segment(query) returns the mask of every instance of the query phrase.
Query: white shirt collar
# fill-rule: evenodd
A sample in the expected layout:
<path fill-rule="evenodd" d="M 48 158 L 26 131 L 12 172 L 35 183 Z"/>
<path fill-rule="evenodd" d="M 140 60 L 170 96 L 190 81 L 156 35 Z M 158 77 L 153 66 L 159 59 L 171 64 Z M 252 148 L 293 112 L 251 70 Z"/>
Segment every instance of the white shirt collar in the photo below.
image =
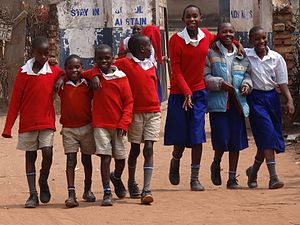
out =
<path fill-rule="evenodd" d="M 87 81 L 83 78 L 82 78 L 79 80 L 81 81 L 76 84 L 73 84 L 75 83 L 70 80 L 66 81 L 65 84 L 71 85 L 75 87 L 77 87 L 81 85 L 82 84 L 84 84 L 88 86 L 88 85 Z"/>
<path fill-rule="evenodd" d="M 231 56 L 236 54 L 238 50 L 237 48 L 233 43 L 233 52 L 229 53 L 227 48 L 223 46 L 223 44 L 219 41 L 218 40 L 217 45 L 223 54 L 227 56 Z"/>
<path fill-rule="evenodd" d="M 270 58 L 276 59 L 277 58 L 275 53 L 267 46 L 268 52 L 266 56 L 263 56 L 265 57 L 261 60 L 271 59 Z M 256 53 L 255 49 L 253 48 L 246 48 L 245 51 L 246 51 L 246 55 L 249 56 L 255 57 L 259 58 L 259 57 Z"/>
<path fill-rule="evenodd" d="M 196 47 L 199 43 L 205 36 L 204 32 L 199 28 L 198 27 L 198 31 L 197 40 L 191 39 L 187 31 L 187 30 L 186 26 L 183 30 L 183 31 L 177 33 L 177 35 L 183 39 L 184 39 L 184 40 L 186 44 L 190 44 Z"/>
<path fill-rule="evenodd" d="M 33 65 L 35 61 L 35 58 L 32 58 L 30 59 L 26 62 L 24 66 L 21 67 L 22 71 L 20 72 L 24 73 L 27 73 L 29 75 L 35 75 L 35 76 L 43 74 L 44 75 L 48 73 L 52 73 L 52 71 L 48 62 L 48 61 L 44 64 L 42 68 L 37 74 L 33 72 L 32 67 L 33 69 Z"/>
<path fill-rule="evenodd" d="M 147 70 L 153 67 L 154 66 L 155 66 L 152 60 L 150 59 L 152 58 L 147 58 L 142 61 L 135 57 L 131 54 L 131 58 L 137 63 L 145 70 Z"/>
<path fill-rule="evenodd" d="M 106 80 L 111 80 L 121 78 L 126 76 L 126 75 L 123 71 L 119 70 L 118 69 L 116 66 L 111 66 L 111 67 L 113 71 L 114 72 L 106 74 L 102 72 L 103 78 Z"/>

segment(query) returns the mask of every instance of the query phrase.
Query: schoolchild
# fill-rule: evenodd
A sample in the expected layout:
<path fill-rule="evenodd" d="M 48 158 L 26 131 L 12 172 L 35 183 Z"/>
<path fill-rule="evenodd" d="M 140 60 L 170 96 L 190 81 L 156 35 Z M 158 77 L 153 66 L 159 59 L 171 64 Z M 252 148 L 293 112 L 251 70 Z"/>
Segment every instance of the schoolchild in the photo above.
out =
<path fill-rule="evenodd" d="M 36 187 L 36 169 L 35 164 L 37 156 L 37 150 L 41 148 L 42 156 L 42 160 L 39 179 L 38 181 L 40 188 L 40 201 L 43 203 L 49 203 L 51 196 L 48 184 L 48 179 L 52 163 L 53 149 L 53 139 L 55 128 L 55 114 L 53 102 L 54 86 L 57 79 L 62 76 L 63 72 L 59 67 L 48 64 L 49 44 L 47 37 L 36 37 L 32 42 L 32 52 L 33 58 L 29 59 L 19 70 L 15 80 L 6 120 L 2 136 L 6 138 L 11 138 L 11 131 L 17 117 L 20 116 L 19 123 L 18 140 L 17 149 L 25 151 L 25 166 L 27 179 L 30 195 L 25 204 L 25 208 L 36 208 L 39 204 L 38 193 Z"/>
<path fill-rule="evenodd" d="M 221 169 L 220 165 L 222 157 L 225 151 L 229 151 L 229 175 L 227 185 L 227 189 L 241 189 L 236 178 L 236 174 L 239 156 L 239 151 L 248 147 L 247 132 L 246 133 L 245 119 L 249 114 L 249 107 L 246 100 L 246 95 L 252 90 L 252 82 L 250 78 L 250 64 L 248 59 L 243 56 L 237 54 L 237 49 L 233 42 L 235 30 L 231 23 L 223 23 L 218 26 L 218 37 L 219 41 L 216 42 L 216 49 L 210 49 L 207 57 L 205 69 L 205 81 L 208 92 L 208 104 L 207 109 L 209 115 L 211 130 L 211 137 L 214 154 L 213 162 L 211 165 L 211 179 L 214 185 L 221 185 Z"/>
<path fill-rule="evenodd" d="M 96 144 L 96 154 L 101 157 L 101 174 L 104 193 L 102 202 L 102 206 L 113 206 L 110 184 L 110 179 L 113 183 L 115 192 L 118 198 L 124 198 L 126 194 L 126 190 L 121 178 L 125 165 L 125 161 L 127 157 L 125 137 L 127 133 L 128 127 L 131 122 L 132 118 L 133 98 L 128 80 L 124 72 L 120 71 L 116 66 L 112 66 L 113 60 L 114 60 L 111 47 L 102 43 L 101 45 L 95 48 L 95 60 L 96 64 L 91 70 L 85 71 L 84 75 L 101 83 L 101 87 L 94 91 L 93 108 L 92 113 L 94 132 L 94 136 Z M 115 160 L 115 170 L 110 174 L 110 163 L 113 156 Z"/>
<path fill-rule="evenodd" d="M 129 54 L 128 44 L 128 40 L 129 42 L 130 37 L 136 34 L 140 34 L 140 33 L 143 28 L 143 26 L 139 24 L 135 24 L 132 28 L 132 32 L 131 36 L 129 36 L 121 40 L 121 42 L 120 46 L 118 50 L 118 57 L 125 57 L 128 52 Z"/>
<path fill-rule="evenodd" d="M 249 118 L 252 131 L 257 148 L 257 151 L 253 165 L 246 170 L 246 173 L 248 177 L 248 184 L 249 188 L 257 188 L 257 174 L 265 158 L 270 177 L 269 184 L 269 189 L 273 189 L 282 188 L 285 184 L 279 180 L 276 169 L 275 153 L 281 153 L 285 151 L 285 145 L 282 133 L 282 115 L 279 94 L 276 89 L 278 89 L 286 99 L 286 109 L 285 113 L 291 118 L 294 112 L 294 107 L 293 100 L 287 85 L 288 83 L 288 75 L 285 61 L 280 54 L 270 49 L 267 45 L 267 36 L 263 28 L 255 26 L 250 30 L 249 35 L 250 42 L 253 46 L 253 48 L 245 49 L 250 62 L 252 70 L 251 75 L 254 90 L 252 92 L 247 98 L 250 109 L 250 114 Z"/>
<path fill-rule="evenodd" d="M 65 202 L 66 207 L 75 207 L 79 205 L 77 201 L 74 182 L 75 178 L 75 169 L 77 162 L 77 153 L 80 147 L 81 155 L 81 159 L 84 169 L 85 176 L 84 185 L 84 191 L 83 198 L 88 202 L 95 202 L 95 197 L 92 191 L 91 193 L 92 175 L 92 164 L 91 155 L 95 153 L 95 143 L 93 134 L 92 121 L 91 105 L 93 94 L 91 90 L 89 89 L 87 81 L 81 76 L 83 69 L 80 56 L 72 54 L 65 61 L 66 81 L 59 91 L 58 94 L 61 100 L 61 115 L 60 122 L 62 125 L 61 133 L 64 147 L 64 151 L 67 157 L 66 168 L 66 172 L 68 191 L 68 198 Z"/>
<path fill-rule="evenodd" d="M 151 45 L 150 40 L 147 36 L 139 35 L 133 35 L 129 41 L 128 46 L 132 56 L 131 58 L 124 58 L 116 61 L 115 65 L 121 70 L 125 72 L 128 78 L 132 92 L 134 101 L 133 112 L 133 120 L 128 131 L 128 140 L 131 144 L 131 147 L 128 160 L 128 172 L 129 170 L 128 187 L 129 193 L 131 198 L 141 198 L 141 204 L 149 204 L 153 202 L 153 198 L 151 190 L 151 181 L 153 169 L 153 148 L 154 142 L 158 141 L 159 137 L 161 113 L 160 112 L 160 102 L 157 93 L 157 78 L 154 63 L 150 60 L 151 50 Z M 140 145 L 144 143 L 143 153 L 144 157 L 144 182 L 141 194 L 135 179 L 136 165 L 137 159 L 140 153 Z"/>

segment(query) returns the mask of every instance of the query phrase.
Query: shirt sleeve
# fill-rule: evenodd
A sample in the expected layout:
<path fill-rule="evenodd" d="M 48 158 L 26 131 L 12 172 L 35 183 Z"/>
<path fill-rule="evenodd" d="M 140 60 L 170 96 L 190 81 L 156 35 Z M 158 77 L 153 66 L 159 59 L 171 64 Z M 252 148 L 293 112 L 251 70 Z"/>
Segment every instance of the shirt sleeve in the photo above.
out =
<path fill-rule="evenodd" d="M 287 84 L 288 82 L 288 76 L 287 67 L 286 63 L 284 59 L 281 55 L 278 54 L 278 57 L 276 61 L 276 65 L 275 69 L 276 79 L 277 84 Z"/>
<path fill-rule="evenodd" d="M 193 93 L 192 92 L 187 83 L 185 80 L 183 73 L 181 69 L 181 64 L 182 50 L 179 45 L 180 44 L 176 43 L 176 39 L 178 40 L 174 35 L 169 42 L 170 52 L 171 69 L 172 73 L 172 79 L 176 84 L 185 96 L 186 95 L 190 95 Z"/>
<path fill-rule="evenodd" d="M 19 74 L 17 74 L 13 89 L 8 111 L 4 128 L 2 135 L 2 136 L 7 137 L 12 137 L 11 135 L 11 131 L 16 119 L 17 118 L 19 113 L 23 95 L 24 89 L 26 82 L 25 76 L 22 73 L 21 75 L 20 69 L 18 73 Z"/>
<path fill-rule="evenodd" d="M 126 131 L 128 130 L 129 124 L 130 124 L 132 120 L 133 108 L 133 99 L 132 94 L 128 80 L 128 79 L 129 78 L 125 77 L 121 79 L 123 80 L 122 85 L 122 86 L 121 90 L 123 106 L 123 111 L 121 120 L 119 121 L 118 128 L 120 128 Z"/>

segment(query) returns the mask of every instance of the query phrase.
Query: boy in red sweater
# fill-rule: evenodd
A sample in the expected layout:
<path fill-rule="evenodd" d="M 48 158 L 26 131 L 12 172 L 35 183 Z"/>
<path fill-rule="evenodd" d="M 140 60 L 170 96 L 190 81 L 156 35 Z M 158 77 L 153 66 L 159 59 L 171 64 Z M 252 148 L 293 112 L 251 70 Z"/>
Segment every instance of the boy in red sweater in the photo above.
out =
<path fill-rule="evenodd" d="M 125 159 L 127 158 L 125 136 L 132 119 L 133 98 L 128 80 L 125 74 L 116 67 L 111 65 L 113 62 L 112 50 L 110 46 L 102 44 L 95 49 L 95 59 L 96 65 L 91 70 L 85 71 L 84 76 L 90 79 L 97 80 L 98 84 L 101 83 L 101 87 L 94 91 L 93 109 L 92 116 L 96 146 L 96 154 L 101 157 L 101 174 L 104 193 L 102 204 L 102 206 L 110 206 L 113 204 L 110 186 L 110 179 L 114 186 L 115 192 L 118 198 L 124 198 L 126 194 L 126 190 L 122 181 L 121 178 L 125 165 Z M 112 156 L 115 158 L 115 168 L 114 172 L 110 173 L 110 164 Z"/>
<path fill-rule="evenodd" d="M 53 103 L 53 89 L 55 82 L 64 72 L 58 67 L 48 64 L 49 43 L 46 37 L 36 37 L 32 43 L 32 51 L 34 58 L 28 60 L 24 66 L 20 68 L 15 81 L 6 121 L 2 136 L 6 138 L 11 138 L 11 130 L 18 115 L 20 113 L 19 128 L 19 133 L 17 149 L 25 151 L 26 173 L 30 194 L 28 199 L 25 204 L 25 208 L 34 208 L 39 205 L 38 194 L 36 188 L 36 171 L 35 164 L 38 149 L 42 149 L 42 161 L 39 180 L 40 190 L 40 199 L 42 203 L 46 203 L 50 201 L 51 196 L 47 181 L 52 161 L 53 149 L 53 139 L 55 128 L 55 113 Z"/>
<path fill-rule="evenodd" d="M 132 54 L 133 58 L 124 58 L 116 61 L 115 65 L 121 70 L 125 72 L 128 77 L 134 100 L 133 113 L 134 113 L 133 120 L 129 128 L 128 135 L 128 139 L 131 143 L 131 147 L 128 162 L 129 179 L 128 180 L 128 188 L 131 198 L 141 198 L 141 204 L 150 204 L 153 200 L 150 186 L 153 168 L 153 148 L 154 142 L 158 141 L 160 129 L 160 121 L 161 117 L 160 108 L 160 102 L 157 93 L 157 80 L 154 63 L 149 58 L 151 54 L 151 45 L 150 40 L 147 36 L 139 35 L 135 35 L 130 38 L 128 45 L 129 49 Z M 140 144 L 144 142 L 144 147 L 143 151 L 144 157 L 144 182 L 142 194 L 141 195 L 135 180 L 136 162 L 140 152 Z"/>
<path fill-rule="evenodd" d="M 93 129 L 91 125 L 92 119 L 91 104 L 93 93 L 89 88 L 85 79 L 81 78 L 81 74 L 83 69 L 80 57 L 77 55 L 70 55 L 65 62 L 65 68 L 67 79 L 63 86 L 58 93 L 61 99 L 61 116 L 60 121 L 63 127 L 61 132 L 62 136 L 64 149 L 67 156 L 66 172 L 68 189 L 68 198 L 65 202 L 66 207 L 75 207 L 79 205 L 76 199 L 76 195 L 74 183 L 75 177 L 75 169 L 77 162 L 77 153 L 80 147 L 81 151 L 81 160 L 84 167 L 85 177 L 83 198 L 88 202 L 95 202 L 95 197 L 91 190 L 92 164 L 91 155 L 95 153 L 95 143 L 93 133 Z"/>

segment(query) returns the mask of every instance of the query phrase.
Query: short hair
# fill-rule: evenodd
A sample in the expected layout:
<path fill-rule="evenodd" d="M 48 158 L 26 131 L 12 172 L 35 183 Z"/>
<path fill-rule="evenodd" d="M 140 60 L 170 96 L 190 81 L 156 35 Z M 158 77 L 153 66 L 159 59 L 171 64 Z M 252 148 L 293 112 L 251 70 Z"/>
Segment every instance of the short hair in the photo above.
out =
<path fill-rule="evenodd" d="M 217 28 L 217 32 L 218 34 L 221 28 L 224 24 L 229 24 L 230 25 L 235 29 L 233 25 L 229 22 L 223 22 L 219 24 Z"/>
<path fill-rule="evenodd" d="M 101 44 L 95 47 L 95 54 L 96 56 L 96 52 L 100 51 L 104 49 L 106 49 L 110 50 L 111 54 L 112 52 L 112 47 L 106 44 Z"/>
<path fill-rule="evenodd" d="M 183 11 L 183 15 L 182 18 L 184 18 L 186 11 L 188 8 L 197 8 L 199 12 L 200 15 L 202 15 L 200 8 L 198 6 L 191 4 L 187 6 L 186 6 Z"/>
<path fill-rule="evenodd" d="M 147 36 L 139 34 L 137 34 L 132 36 L 131 36 L 128 42 L 128 48 L 131 53 L 134 54 L 138 52 L 140 48 L 140 45 L 146 44 L 145 43 L 146 38 L 149 39 Z"/>
<path fill-rule="evenodd" d="M 34 38 L 32 42 L 32 48 L 35 49 L 39 48 L 40 47 L 44 44 L 48 44 L 47 45 L 49 44 L 48 38 L 44 36 L 38 36 Z"/>
<path fill-rule="evenodd" d="M 261 30 L 265 31 L 264 30 L 262 27 L 258 26 L 255 26 L 251 28 L 249 32 L 249 39 L 253 38 L 252 37 L 257 31 Z"/>
<path fill-rule="evenodd" d="M 66 59 L 64 65 L 66 69 L 68 63 L 73 59 L 77 59 L 80 60 L 81 63 L 81 59 L 80 56 L 79 56 L 75 54 L 73 54 L 69 55 Z"/>

